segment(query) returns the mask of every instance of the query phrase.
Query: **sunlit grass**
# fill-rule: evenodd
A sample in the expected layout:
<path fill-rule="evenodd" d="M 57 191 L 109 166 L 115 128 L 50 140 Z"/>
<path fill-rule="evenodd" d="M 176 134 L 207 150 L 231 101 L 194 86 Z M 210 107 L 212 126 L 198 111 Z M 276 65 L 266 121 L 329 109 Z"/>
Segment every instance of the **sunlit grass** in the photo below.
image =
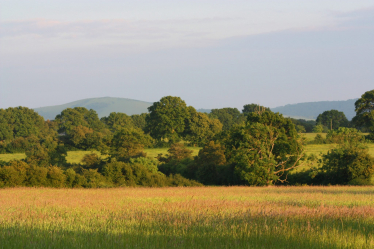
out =
<path fill-rule="evenodd" d="M 151 188 L 93 189 L 43 189 L 27 188 L 5 189 L 0 190 L 0 248 L 374 248 L 374 187 L 269 187 L 265 188 L 243 187 L 202 187 L 200 188 Z"/>

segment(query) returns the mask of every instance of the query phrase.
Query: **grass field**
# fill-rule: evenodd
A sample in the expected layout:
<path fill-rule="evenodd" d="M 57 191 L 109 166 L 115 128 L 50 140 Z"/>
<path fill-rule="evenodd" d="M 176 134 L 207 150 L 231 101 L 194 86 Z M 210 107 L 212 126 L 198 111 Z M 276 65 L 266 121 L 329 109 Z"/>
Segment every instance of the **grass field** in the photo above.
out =
<path fill-rule="evenodd" d="M 95 151 L 69 151 L 66 158 L 68 163 L 80 163 L 84 155 L 94 153 L 98 154 L 99 156 L 101 155 L 99 152 Z M 23 159 L 26 157 L 24 153 L 17 153 L 15 154 L 0 154 L 0 160 L 8 162 L 11 160 L 18 160 Z M 146 152 L 148 157 L 154 158 L 158 156 L 158 154 L 162 153 L 164 155 L 168 153 L 167 150 L 169 149 L 165 148 L 153 148 L 149 149 L 145 149 L 145 153 Z M 187 148 L 193 150 L 192 156 L 196 156 L 201 148 L 199 147 L 189 147 Z"/>
<path fill-rule="evenodd" d="M 111 189 L 62 189 L 22 188 L 0 189 L 0 248 L 211 248 L 363 248 L 374 248 L 374 187 L 265 187 L 261 188 L 249 187 L 202 187 L 198 188 L 133 188 Z"/>

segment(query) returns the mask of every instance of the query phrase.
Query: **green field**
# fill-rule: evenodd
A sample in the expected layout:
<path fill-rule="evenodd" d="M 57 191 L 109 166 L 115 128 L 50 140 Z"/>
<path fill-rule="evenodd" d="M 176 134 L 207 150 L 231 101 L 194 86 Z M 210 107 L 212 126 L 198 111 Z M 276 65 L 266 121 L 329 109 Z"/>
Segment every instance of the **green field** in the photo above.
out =
<path fill-rule="evenodd" d="M 330 149 L 334 148 L 337 145 L 331 144 L 326 144 L 318 145 L 310 144 L 306 146 L 306 153 L 309 154 L 313 153 L 317 155 L 317 156 L 321 153 L 325 154 Z M 100 153 L 96 151 L 69 151 L 67 157 L 68 163 L 80 163 L 84 155 L 88 154 L 93 153 L 100 155 Z M 25 153 L 17 153 L 15 154 L 0 154 L 0 160 L 5 161 L 25 159 Z M 168 153 L 166 148 L 153 148 L 151 149 L 144 149 L 148 157 L 155 158 L 158 154 L 162 153 L 164 155 Z M 193 156 L 196 156 L 201 148 L 199 147 L 187 147 L 193 151 Z M 374 144 L 371 143 L 366 145 L 369 147 L 369 154 L 374 155 Z"/>
<path fill-rule="evenodd" d="M 177 188 L 127 188 L 105 189 L 59 189 L 37 188 L 9 188 L 0 190 L 0 248 L 153 248 L 228 248 L 232 249 L 251 248 L 319 248 L 348 248 L 374 248 L 374 187 L 196 187 L 192 188 L 181 187 Z"/>

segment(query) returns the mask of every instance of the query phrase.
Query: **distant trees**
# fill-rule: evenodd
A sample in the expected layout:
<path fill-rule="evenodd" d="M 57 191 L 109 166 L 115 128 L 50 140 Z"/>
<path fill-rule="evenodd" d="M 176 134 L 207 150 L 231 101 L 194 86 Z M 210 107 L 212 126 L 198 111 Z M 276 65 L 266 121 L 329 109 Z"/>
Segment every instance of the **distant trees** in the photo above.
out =
<path fill-rule="evenodd" d="M 251 103 L 253 104 L 247 104 L 243 106 L 242 112 L 244 115 L 248 115 L 249 113 L 263 111 L 270 111 L 270 108 L 258 105 L 259 104 L 255 104 Z"/>
<path fill-rule="evenodd" d="M 348 127 L 349 123 L 344 113 L 336 110 L 329 110 L 331 111 L 326 111 L 321 114 L 319 114 L 316 120 L 317 125 L 318 124 L 321 124 L 331 130 L 336 129 L 337 129 L 340 127 Z"/>

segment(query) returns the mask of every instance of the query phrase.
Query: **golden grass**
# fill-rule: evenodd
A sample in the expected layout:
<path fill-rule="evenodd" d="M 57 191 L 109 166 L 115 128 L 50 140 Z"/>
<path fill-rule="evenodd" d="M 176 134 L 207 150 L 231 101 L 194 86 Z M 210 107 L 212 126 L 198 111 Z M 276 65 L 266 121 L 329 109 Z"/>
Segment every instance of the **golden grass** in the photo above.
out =
<path fill-rule="evenodd" d="M 151 188 L 85 189 L 48 189 L 16 188 L 0 190 L 0 248 L 374 248 L 374 187 L 201 187 L 199 188 Z"/>

